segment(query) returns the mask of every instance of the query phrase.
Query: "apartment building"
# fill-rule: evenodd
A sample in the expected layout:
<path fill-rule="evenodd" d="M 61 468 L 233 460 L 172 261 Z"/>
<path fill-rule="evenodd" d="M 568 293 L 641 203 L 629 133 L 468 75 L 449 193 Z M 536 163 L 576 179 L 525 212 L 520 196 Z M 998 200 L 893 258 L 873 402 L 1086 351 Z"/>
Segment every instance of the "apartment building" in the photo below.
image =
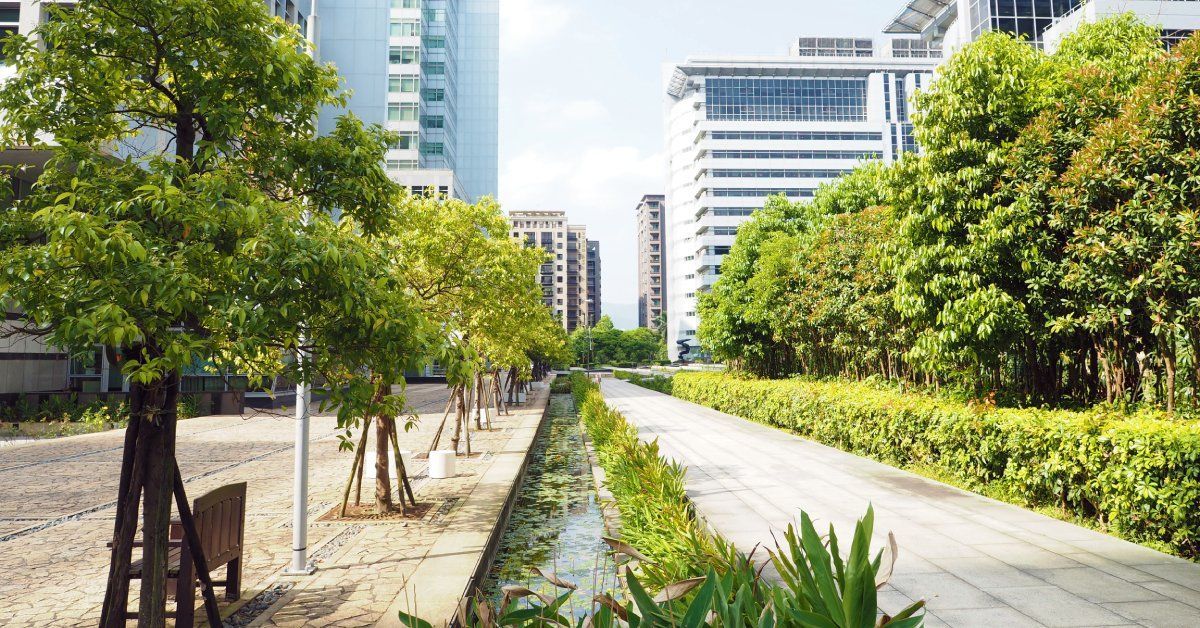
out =
<path fill-rule="evenodd" d="M 668 350 L 671 359 L 702 357 L 697 340 L 697 295 L 710 289 L 720 275 L 721 262 L 732 246 L 739 226 L 772 195 L 783 195 L 795 202 L 811 199 L 819 185 L 833 181 L 865 161 L 891 161 L 916 148 L 908 115 L 910 94 L 929 82 L 942 53 L 937 46 L 915 37 L 847 38 L 806 37 L 795 40 L 787 57 L 702 57 L 667 66 L 665 74 L 668 184 L 660 233 L 666 266 L 663 270 Z"/>
<path fill-rule="evenodd" d="M 660 317 L 665 310 L 665 256 L 664 221 L 665 195 L 644 195 L 636 207 L 636 218 L 638 245 L 638 326 L 654 329 L 658 329 Z"/>
<path fill-rule="evenodd" d="M 543 300 L 555 318 L 561 321 L 565 330 L 569 333 L 582 326 L 593 324 L 588 311 L 588 252 L 586 226 L 569 225 L 566 213 L 562 211 L 515 211 L 508 214 L 511 231 L 509 235 L 530 247 L 542 247 L 550 257 L 541 267 L 539 281 L 543 291 Z"/>
<path fill-rule="evenodd" d="M 602 272 L 600 250 L 600 242 L 596 240 L 587 240 L 586 246 L 587 258 L 586 276 L 587 280 L 587 325 L 594 326 L 599 320 L 602 314 L 601 285 Z"/>

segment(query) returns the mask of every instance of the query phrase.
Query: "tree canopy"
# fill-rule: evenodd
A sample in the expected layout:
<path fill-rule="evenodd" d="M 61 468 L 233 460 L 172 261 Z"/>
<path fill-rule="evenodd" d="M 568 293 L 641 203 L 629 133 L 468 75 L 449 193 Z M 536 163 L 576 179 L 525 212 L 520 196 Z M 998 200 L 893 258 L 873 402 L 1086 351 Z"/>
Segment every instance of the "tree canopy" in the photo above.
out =
<path fill-rule="evenodd" d="M 1182 395 L 1193 399 L 1200 379 L 1196 227 L 1197 86 L 1200 43 L 1194 37 L 1167 52 L 1157 29 L 1124 15 L 1081 26 L 1051 55 L 1003 33 L 989 33 L 961 49 L 940 68 L 938 79 L 914 98 L 914 130 L 921 151 L 886 167 L 871 163 L 821 190 L 807 207 L 774 199 L 741 228 L 712 293 L 702 297 L 700 339 L 716 356 L 761 374 L 868 375 L 961 387 L 976 394 L 1001 393 L 1023 402 L 1147 401 L 1172 407 Z"/>

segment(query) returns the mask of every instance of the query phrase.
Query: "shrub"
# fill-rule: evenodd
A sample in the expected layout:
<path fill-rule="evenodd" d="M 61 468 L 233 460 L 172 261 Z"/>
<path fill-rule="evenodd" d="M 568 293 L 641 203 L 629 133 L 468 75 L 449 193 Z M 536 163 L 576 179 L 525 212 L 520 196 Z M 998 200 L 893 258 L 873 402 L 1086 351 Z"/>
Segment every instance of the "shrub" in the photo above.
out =
<path fill-rule="evenodd" d="M 684 489 L 684 467 L 666 460 L 659 453 L 657 443 L 644 443 L 638 439 L 637 430 L 619 413 L 608 407 L 595 384 L 583 373 L 571 375 L 571 386 L 578 411 L 596 450 L 599 461 L 606 473 L 606 482 L 621 510 L 622 533 L 625 541 L 645 553 L 655 564 L 643 565 L 643 576 L 651 587 L 658 588 L 682 579 L 702 575 L 710 566 L 727 566 L 731 554 L 728 545 L 708 533 L 696 518 Z"/>
<path fill-rule="evenodd" d="M 645 388 L 666 394 L 671 394 L 671 378 L 666 376 L 661 376 L 653 375 L 647 376 L 627 371 L 615 370 L 613 375 L 617 378 L 639 386 Z"/>
<path fill-rule="evenodd" d="M 1128 413 L 1106 406 L 1083 411 L 995 408 L 959 403 L 862 383 L 833 381 L 761 380 L 709 373 L 681 373 L 674 376 L 673 389 L 675 396 L 762 423 L 783 428 L 823 443 L 898 466 L 933 467 L 976 488 L 988 487 L 1026 505 L 1053 505 L 1105 525 L 1110 531 L 1137 541 L 1163 543 L 1184 556 L 1200 556 L 1200 454 L 1200 422 L 1171 420 L 1161 412 L 1146 409 Z"/>
<path fill-rule="evenodd" d="M 571 378 L 559 375 L 552 380 L 550 387 L 550 392 L 553 394 L 567 394 L 571 393 Z"/>

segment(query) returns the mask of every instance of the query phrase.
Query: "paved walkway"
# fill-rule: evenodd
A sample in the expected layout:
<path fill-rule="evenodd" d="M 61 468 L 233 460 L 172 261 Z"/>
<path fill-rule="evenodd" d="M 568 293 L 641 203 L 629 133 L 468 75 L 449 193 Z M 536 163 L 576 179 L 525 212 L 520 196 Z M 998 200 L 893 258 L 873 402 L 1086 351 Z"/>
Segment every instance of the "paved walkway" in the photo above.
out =
<path fill-rule="evenodd" d="M 601 387 L 608 402 L 636 425 L 645 439 L 658 438 L 663 454 L 688 466 L 687 488 L 700 513 L 710 525 L 744 551 L 760 543 L 773 547 L 771 531 L 784 529 L 804 509 L 825 528 L 831 521 L 844 539 L 849 537 L 855 520 L 873 503 L 876 514 L 876 543 L 883 543 L 889 530 L 895 533 L 901 551 L 894 578 L 880 596 L 882 609 L 896 611 L 919 598 L 928 601 L 927 626 L 1119 626 L 1200 627 L 1200 565 L 958 489 L 748 421 L 607 377 Z"/>
<path fill-rule="evenodd" d="M 319 569 L 314 576 L 298 579 L 280 576 L 290 559 L 293 440 L 292 416 L 261 414 L 243 417 L 205 417 L 179 423 L 177 453 L 190 498 L 229 482 L 248 481 L 248 499 L 243 600 L 223 609 L 223 616 L 245 605 L 233 618 L 236 624 L 296 626 L 322 625 L 363 626 L 393 619 L 405 586 L 425 591 L 419 602 L 422 613 L 450 614 L 437 608 L 443 602 L 452 610 L 463 590 L 497 516 L 494 494 L 506 492 L 514 479 L 489 481 L 497 468 L 511 467 L 522 460 L 545 404 L 544 385 L 532 403 L 510 416 L 494 419 L 495 430 L 472 433 L 473 449 L 483 455 L 458 461 L 458 475 L 450 480 L 428 481 L 422 464 L 412 471 L 418 500 L 434 507 L 421 521 L 334 523 L 315 520 L 338 502 L 352 456 L 339 450 L 334 417 L 313 417 L 310 453 L 310 552 Z M 0 450 L 0 626 L 95 626 L 103 593 L 108 560 L 105 543 L 111 538 L 113 507 L 123 434 L 122 430 L 6 446 Z M 423 418 L 418 430 L 400 433 L 401 448 L 423 452 L 441 416 L 449 393 L 443 384 L 409 386 L 409 407 Z M 457 579 L 449 583 L 420 575 L 428 566 Z M 453 538 L 453 551 L 437 550 Z M 368 481 L 363 499 L 374 495 Z M 130 598 L 135 609 L 136 585 Z"/>

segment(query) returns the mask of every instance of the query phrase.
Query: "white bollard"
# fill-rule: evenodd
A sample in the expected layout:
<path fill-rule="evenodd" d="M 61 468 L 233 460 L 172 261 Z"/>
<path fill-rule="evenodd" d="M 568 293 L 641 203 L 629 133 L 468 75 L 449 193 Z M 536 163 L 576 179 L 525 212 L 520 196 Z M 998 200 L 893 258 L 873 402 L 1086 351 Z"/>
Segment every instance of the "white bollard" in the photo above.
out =
<path fill-rule="evenodd" d="M 456 474 L 456 452 L 452 450 L 434 450 L 429 455 L 429 477 L 432 479 L 445 479 L 454 477 Z"/>

